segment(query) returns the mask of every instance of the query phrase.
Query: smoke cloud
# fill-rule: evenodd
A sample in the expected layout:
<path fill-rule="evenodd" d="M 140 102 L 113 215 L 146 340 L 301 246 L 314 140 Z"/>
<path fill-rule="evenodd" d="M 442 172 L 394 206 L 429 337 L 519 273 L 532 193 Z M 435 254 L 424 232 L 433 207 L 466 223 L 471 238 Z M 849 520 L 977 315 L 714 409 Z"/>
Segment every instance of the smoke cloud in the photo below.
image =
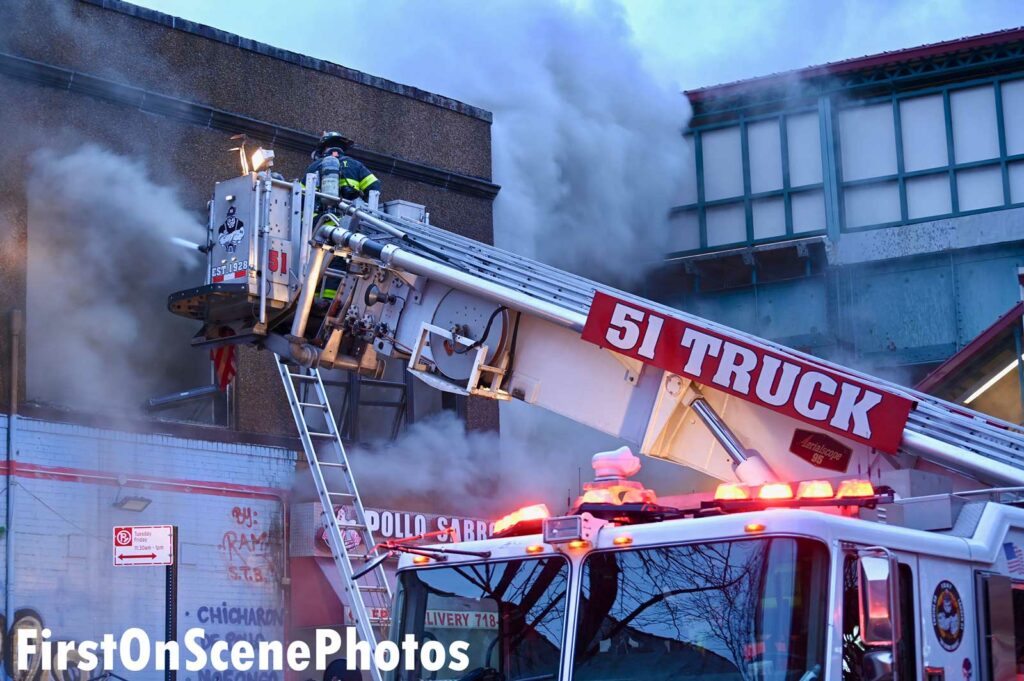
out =
<path fill-rule="evenodd" d="M 165 308 L 168 292 L 191 286 L 202 280 L 202 258 L 170 241 L 175 237 L 195 242 L 205 240 L 205 227 L 196 220 L 196 213 L 183 208 L 174 189 L 153 181 L 143 163 L 89 143 L 71 151 L 44 149 L 31 154 L 26 186 L 29 224 L 28 299 L 27 313 L 29 398 L 92 411 L 135 411 L 144 399 L 169 390 L 168 386 L 197 385 L 205 379 L 188 373 L 202 373 L 203 363 L 183 361 L 195 323 L 172 316 Z"/>
<path fill-rule="evenodd" d="M 639 289 L 648 271 L 675 247 L 669 213 L 693 178 L 693 162 L 681 135 L 690 117 L 689 103 L 672 82 L 652 75 L 634 42 L 622 7 L 614 2 L 570 3 L 529 0 L 480 3 L 456 0 L 440 3 L 402 2 L 346 5 L 345 12 L 372 13 L 379 25 L 388 27 L 386 41 L 369 32 L 352 32 L 346 41 L 323 47 L 323 57 L 460 99 L 493 112 L 493 177 L 502 187 L 494 205 L 495 243 L 509 250 L 623 288 Z M 564 509 L 566 496 L 590 477 L 589 458 L 595 452 L 622 444 L 609 437 L 524 404 L 501 404 L 502 436 L 462 432 L 463 426 L 447 416 L 413 426 L 401 441 L 376 453 L 360 452 L 354 465 L 373 460 L 356 471 L 369 492 L 414 497 L 428 490 L 427 508 L 448 500 L 471 500 L 472 507 L 495 513 L 534 500 Z M 672 465 L 644 462 L 684 487 L 686 476 Z"/>
<path fill-rule="evenodd" d="M 581 485 L 594 477 L 590 462 L 592 455 L 627 443 L 522 403 L 510 403 L 502 414 L 502 433 L 468 431 L 453 412 L 443 412 L 412 425 L 396 440 L 352 449 L 350 459 L 366 504 L 411 510 L 429 508 L 436 512 L 495 517 L 525 504 L 546 503 L 554 513 L 563 512 L 579 493 Z M 663 495 L 688 493 L 704 485 L 704 477 L 677 465 L 643 457 L 643 469 L 637 478 Z M 312 488 L 299 478 L 296 496 L 313 498 Z"/>
<path fill-rule="evenodd" d="M 317 47 L 321 56 L 466 101 L 494 112 L 492 135 L 494 180 L 503 186 L 495 204 L 495 240 L 502 247 L 575 272 L 620 285 L 635 284 L 644 274 L 644 265 L 658 261 L 671 247 L 668 213 L 683 185 L 688 153 L 681 134 L 689 118 L 689 103 L 673 84 L 651 75 L 633 41 L 622 7 L 612 2 L 566 3 L 535 0 L 480 2 L 452 0 L 442 3 L 353 3 L 320 15 L 324 23 L 350 16 L 373 16 L 375 24 L 387 27 L 385 39 L 376 31 L 351 31 L 344 40 Z"/>
<path fill-rule="evenodd" d="M 358 448 L 351 452 L 353 472 L 368 503 L 410 509 L 430 508 L 440 512 L 459 512 L 485 516 L 498 514 L 515 505 L 545 502 L 553 508 L 563 509 L 570 490 L 566 486 L 570 480 L 575 495 L 577 475 L 577 458 L 567 451 L 555 456 L 550 446 L 559 439 L 556 432 L 549 433 L 544 444 L 531 438 L 521 439 L 502 438 L 495 432 L 466 432 L 464 423 L 452 412 L 443 412 L 408 427 L 396 441 Z"/>

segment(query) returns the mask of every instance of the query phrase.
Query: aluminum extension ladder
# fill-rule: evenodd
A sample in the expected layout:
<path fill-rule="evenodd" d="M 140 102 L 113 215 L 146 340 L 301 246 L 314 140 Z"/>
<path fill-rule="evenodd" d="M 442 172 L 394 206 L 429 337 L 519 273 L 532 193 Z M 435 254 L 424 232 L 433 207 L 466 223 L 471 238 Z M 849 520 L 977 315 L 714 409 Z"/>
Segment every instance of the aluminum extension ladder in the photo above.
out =
<path fill-rule="evenodd" d="M 280 356 L 274 355 L 324 512 L 325 525 L 328 532 L 333 559 L 341 575 L 343 587 L 353 613 L 359 636 L 374 648 L 377 641 L 376 629 L 385 632 L 390 619 L 378 613 L 389 613 L 391 605 L 391 591 L 376 544 L 367 524 L 365 512 L 334 417 L 319 370 L 287 364 Z M 337 471 L 345 489 L 337 491 L 328 490 L 325 472 Z M 354 517 L 341 522 L 333 509 L 338 505 L 354 510 Z M 323 423 L 323 429 L 311 429 L 309 419 Z M 381 681 L 380 672 L 376 668 L 372 670 L 374 681 Z M 377 564 L 367 571 L 371 561 Z"/>

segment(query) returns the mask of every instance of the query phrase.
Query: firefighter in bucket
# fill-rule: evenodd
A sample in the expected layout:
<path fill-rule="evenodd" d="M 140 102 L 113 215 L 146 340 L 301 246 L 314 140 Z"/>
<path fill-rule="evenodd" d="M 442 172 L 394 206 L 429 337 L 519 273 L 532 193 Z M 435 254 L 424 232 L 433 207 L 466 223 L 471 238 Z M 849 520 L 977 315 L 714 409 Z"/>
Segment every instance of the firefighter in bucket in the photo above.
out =
<path fill-rule="evenodd" d="M 323 134 L 312 154 L 313 161 L 305 171 L 306 176 L 311 173 L 318 175 L 319 191 L 349 200 L 363 199 L 374 211 L 378 208 L 380 192 L 382 187 L 380 180 L 361 162 L 346 154 L 353 142 L 336 131 Z"/>
<path fill-rule="evenodd" d="M 319 192 L 352 201 L 363 200 L 373 211 L 378 209 L 382 183 L 365 165 L 346 154 L 353 142 L 339 133 L 332 131 L 323 134 L 312 154 L 313 162 L 306 168 L 305 175 L 316 174 Z M 326 276 L 321 291 L 323 300 L 330 301 L 334 299 L 341 281 L 338 277 Z M 332 263 L 332 267 L 337 268 L 341 263 L 336 258 Z"/>

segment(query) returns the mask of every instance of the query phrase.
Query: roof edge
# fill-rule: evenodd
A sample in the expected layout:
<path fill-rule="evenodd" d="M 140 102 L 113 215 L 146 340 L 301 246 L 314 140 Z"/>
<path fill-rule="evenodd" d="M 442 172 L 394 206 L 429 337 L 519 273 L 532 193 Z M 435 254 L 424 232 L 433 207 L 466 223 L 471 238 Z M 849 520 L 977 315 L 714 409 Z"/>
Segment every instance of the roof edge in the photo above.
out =
<path fill-rule="evenodd" d="M 969 362 L 973 357 L 977 353 L 1012 324 L 1019 323 L 1024 312 L 1024 302 L 1018 302 L 1010 309 L 963 347 L 930 372 L 913 387 L 922 392 L 927 392 L 935 387 L 951 374 Z"/>
<path fill-rule="evenodd" d="M 22 403 L 17 416 L 51 423 L 107 430 L 128 434 L 157 437 L 161 436 L 203 441 L 212 443 L 275 448 L 291 453 L 293 458 L 303 449 L 298 435 L 291 436 L 238 430 L 207 424 L 172 421 L 143 417 L 125 417 L 102 413 L 94 413 L 54 406 L 31 403 Z"/>
<path fill-rule="evenodd" d="M 748 89 L 769 86 L 789 79 L 808 80 L 819 77 L 830 76 L 957 52 L 1024 40 L 1024 26 L 1002 30 L 907 48 L 852 58 L 724 83 L 686 90 L 682 93 L 693 103 L 729 96 Z"/>
<path fill-rule="evenodd" d="M 213 27 L 119 0 L 77 0 L 84 3 L 184 32 L 323 73 L 413 99 L 490 123 L 494 121 L 492 112 L 449 97 L 366 73 L 332 62 L 276 47 Z"/>

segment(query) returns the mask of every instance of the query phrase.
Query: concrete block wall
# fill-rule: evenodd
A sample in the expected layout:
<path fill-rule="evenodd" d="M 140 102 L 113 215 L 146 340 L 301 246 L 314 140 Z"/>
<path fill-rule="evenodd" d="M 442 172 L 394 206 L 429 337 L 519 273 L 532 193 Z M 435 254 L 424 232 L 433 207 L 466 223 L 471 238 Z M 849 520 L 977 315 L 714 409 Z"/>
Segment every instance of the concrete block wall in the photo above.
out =
<path fill-rule="evenodd" d="M 283 640 L 287 619 L 285 590 L 281 582 L 286 572 L 286 507 L 283 496 L 292 486 L 296 454 L 285 449 L 121 432 L 20 417 L 14 425 L 12 465 L 5 467 L 11 487 L 12 520 L 3 540 L 11 542 L 10 584 L 3 583 L 8 615 L 14 615 L 4 628 L 42 625 L 52 630 L 52 640 L 99 640 L 105 632 L 118 636 L 129 627 L 145 628 L 152 640 L 164 639 L 164 567 L 112 567 L 112 527 L 122 525 L 174 524 L 179 526 L 178 636 L 195 625 L 207 629 L 209 646 L 217 639 Z M 143 512 L 123 511 L 112 505 L 119 496 L 142 496 L 152 501 Z M 118 672 L 132 680 L 157 681 L 163 672 Z M 212 681 L 215 671 L 194 673 L 180 672 L 182 681 Z M 262 674 L 258 681 L 266 681 L 284 675 Z M 7 444 L 7 419 L 1 433 Z"/>

